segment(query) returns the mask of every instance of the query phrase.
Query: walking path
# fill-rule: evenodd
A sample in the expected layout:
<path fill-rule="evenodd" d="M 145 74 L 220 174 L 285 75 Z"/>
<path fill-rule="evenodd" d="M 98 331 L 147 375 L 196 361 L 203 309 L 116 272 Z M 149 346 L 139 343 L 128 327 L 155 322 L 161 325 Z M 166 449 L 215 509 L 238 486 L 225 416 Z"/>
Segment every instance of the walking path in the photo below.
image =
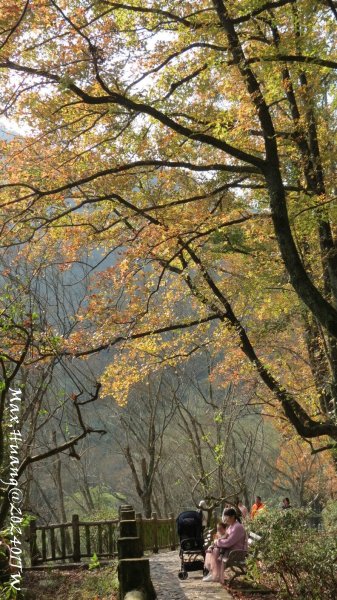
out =
<path fill-rule="evenodd" d="M 178 575 L 180 568 L 180 561 L 178 551 L 172 552 L 164 552 L 153 555 L 150 557 L 150 564 L 151 576 L 157 595 L 157 600 L 233 600 L 226 590 L 218 583 L 206 582 L 202 582 L 202 571 L 189 572 L 189 578 L 183 581 L 179 580 Z"/>

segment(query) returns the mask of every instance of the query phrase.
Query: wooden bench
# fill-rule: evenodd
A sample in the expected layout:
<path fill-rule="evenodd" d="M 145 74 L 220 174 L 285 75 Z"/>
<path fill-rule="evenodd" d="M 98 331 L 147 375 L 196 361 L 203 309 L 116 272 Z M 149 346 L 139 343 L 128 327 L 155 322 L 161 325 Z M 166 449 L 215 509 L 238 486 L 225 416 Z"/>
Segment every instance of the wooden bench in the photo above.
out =
<path fill-rule="evenodd" d="M 224 565 L 224 569 L 231 569 L 233 573 L 232 577 L 228 580 L 228 585 L 231 585 L 235 578 L 241 575 L 245 575 L 247 572 L 246 560 L 248 555 L 248 551 L 242 550 L 232 550 L 227 557 L 223 558 Z M 250 532 L 248 536 L 248 548 L 249 548 L 261 539 L 261 536 L 252 532 Z"/>
<path fill-rule="evenodd" d="M 248 545 L 250 546 L 255 543 L 262 539 L 261 536 L 253 532 L 249 532 L 248 541 Z"/>
<path fill-rule="evenodd" d="M 228 581 L 228 585 L 230 586 L 236 577 L 241 575 L 245 575 L 247 571 L 246 561 L 247 555 L 248 557 L 248 552 L 244 550 L 231 550 L 228 556 L 223 559 L 224 565 L 224 569 L 232 569 L 233 573 L 232 577 Z"/>

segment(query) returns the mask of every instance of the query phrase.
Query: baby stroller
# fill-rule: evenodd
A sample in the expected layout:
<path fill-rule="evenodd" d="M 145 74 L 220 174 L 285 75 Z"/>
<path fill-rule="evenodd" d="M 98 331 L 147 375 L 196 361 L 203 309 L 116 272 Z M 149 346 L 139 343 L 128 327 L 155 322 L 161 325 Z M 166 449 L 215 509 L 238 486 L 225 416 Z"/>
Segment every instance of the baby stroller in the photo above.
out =
<path fill-rule="evenodd" d="M 178 534 L 180 542 L 179 556 L 181 560 L 181 568 L 178 574 L 178 577 L 183 580 L 188 578 L 188 571 L 202 570 L 204 575 L 207 571 L 204 566 L 205 554 L 202 524 L 202 517 L 201 512 L 195 511 L 186 511 L 179 514 L 176 521 Z"/>

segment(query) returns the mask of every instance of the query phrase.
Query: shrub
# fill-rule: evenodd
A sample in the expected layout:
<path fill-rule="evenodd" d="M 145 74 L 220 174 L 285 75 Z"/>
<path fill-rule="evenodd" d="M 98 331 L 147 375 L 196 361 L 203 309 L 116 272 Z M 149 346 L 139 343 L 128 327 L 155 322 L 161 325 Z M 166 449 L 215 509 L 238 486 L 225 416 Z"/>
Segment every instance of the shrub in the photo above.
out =
<path fill-rule="evenodd" d="M 14 588 L 12 588 L 9 582 L 7 582 L 5 583 L 0 584 L 0 596 L 1 600 L 15 600 L 19 598 L 21 592 L 17 592 Z"/>
<path fill-rule="evenodd" d="M 336 531 L 337 523 L 337 501 L 335 500 L 329 500 L 326 504 L 326 505 L 322 512 L 323 522 L 324 526 L 326 530 L 330 530 L 332 529 Z"/>
<path fill-rule="evenodd" d="M 99 561 L 96 553 L 94 553 L 90 560 L 89 565 L 89 567 L 88 567 L 90 571 L 96 569 L 100 567 L 100 563 Z"/>
<path fill-rule="evenodd" d="M 337 538 L 328 532 L 316 531 L 310 527 L 310 511 L 292 509 L 284 511 L 262 512 L 252 521 L 251 530 L 262 536 L 261 540 L 254 545 L 252 556 L 249 560 L 249 571 L 252 577 L 259 579 L 263 584 L 267 582 L 278 588 L 281 597 L 299 600 L 332 600 L 336 599 L 337 579 Z"/>

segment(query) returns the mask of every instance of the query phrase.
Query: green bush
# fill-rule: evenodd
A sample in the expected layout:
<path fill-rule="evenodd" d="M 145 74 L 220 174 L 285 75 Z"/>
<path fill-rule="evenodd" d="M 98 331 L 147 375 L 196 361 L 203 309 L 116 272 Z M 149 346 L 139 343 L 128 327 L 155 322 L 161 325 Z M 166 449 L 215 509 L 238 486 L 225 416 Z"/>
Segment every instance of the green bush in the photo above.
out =
<path fill-rule="evenodd" d="M 279 597 L 300 600 L 335 600 L 337 585 L 337 537 L 328 531 L 316 531 L 310 527 L 310 512 L 298 509 L 284 511 L 278 510 L 271 512 L 260 513 L 251 524 L 251 530 L 262 536 L 261 540 L 253 546 L 253 551 L 248 562 L 250 575 L 262 583 L 266 583 L 279 590 Z"/>
<path fill-rule="evenodd" d="M 324 526 L 326 530 L 332 530 L 336 531 L 337 527 L 337 501 L 331 500 L 330 500 L 326 503 L 325 507 L 322 512 L 323 522 Z"/>
<path fill-rule="evenodd" d="M 100 563 L 99 561 L 96 553 L 94 553 L 90 560 L 89 565 L 89 571 L 96 569 L 100 567 Z"/>
<path fill-rule="evenodd" d="M 19 592 L 18 592 L 13 588 L 11 586 L 9 582 L 4 583 L 0 584 L 0 596 L 1 600 L 16 600 L 19 596 Z"/>

